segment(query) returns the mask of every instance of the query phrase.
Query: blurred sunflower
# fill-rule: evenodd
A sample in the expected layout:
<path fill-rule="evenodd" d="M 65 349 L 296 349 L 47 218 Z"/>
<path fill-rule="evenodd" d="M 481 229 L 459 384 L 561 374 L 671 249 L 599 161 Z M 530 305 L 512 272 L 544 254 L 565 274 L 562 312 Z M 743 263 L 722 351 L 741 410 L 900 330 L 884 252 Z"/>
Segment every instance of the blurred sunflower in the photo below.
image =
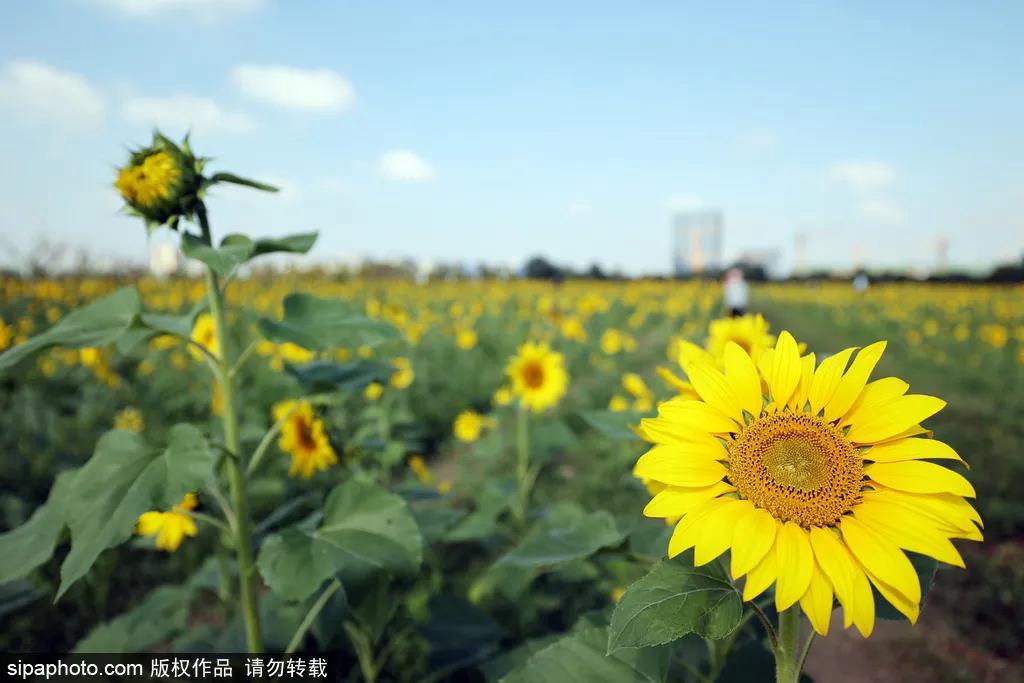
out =
<path fill-rule="evenodd" d="M 404 357 L 398 357 L 391 362 L 395 370 L 390 379 L 390 385 L 395 388 L 400 389 L 404 389 L 410 386 L 413 382 L 415 378 L 415 373 L 408 358 Z"/>
<path fill-rule="evenodd" d="M 220 354 L 219 343 L 217 337 L 216 325 L 213 317 L 208 313 L 204 313 L 197 317 L 192 329 L 191 340 L 195 343 L 188 347 L 189 353 L 197 360 L 201 360 L 203 356 L 202 351 L 197 346 L 204 348 L 212 355 L 216 357 Z"/>
<path fill-rule="evenodd" d="M 510 380 L 513 394 L 518 398 L 523 406 L 535 412 L 540 412 L 557 404 L 566 392 L 568 384 L 568 377 L 562 354 L 554 351 L 544 342 L 526 342 L 520 346 L 506 368 L 506 372 Z"/>
<path fill-rule="evenodd" d="M 946 405 L 936 397 L 906 394 L 909 384 L 893 377 L 867 381 L 886 345 L 883 341 L 863 348 L 846 368 L 856 349 L 847 349 L 815 365 L 814 353 L 801 358 L 797 342 L 784 331 L 774 348 L 763 351 L 757 365 L 737 343 L 724 344 L 724 372 L 699 353 L 683 351 L 683 365 L 699 397 L 694 401 L 677 397 L 659 406 L 659 416 L 641 421 L 641 434 L 655 445 L 636 463 L 635 476 L 665 485 L 644 510 L 647 517 L 680 518 L 668 545 L 669 557 L 694 547 L 696 565 L 704 565 L 731 549 L 731 576 L 746 577 L 743 598 L 751 601 L 774 583 L 776 608 L 781 612 L 798 602 L 818 634 L 827 634 L 834 595 L 844 609 L 844 627 L 854 624 L 866 638 L 873 630 L 875 607 L 871 585 L 912 623 L 917 619 L 922 596 L 918 576 L 903 549 L 961 567 L 965 564 L 949 539 L 981 540 L 981 518 L 965 498 L 976 494 L 964 476 L 928 460 L 961 458 L 950 446 L 932 439 L 920 423 Z"/>
<path fill-rule="evenodd" d="M 468 443 L 473 443 L 479 439 L 484 429 L 493 428 L 496 424 L 494 418 L 488 417 L 471 410 L 466 410 L 459 413 L 456 418 L 453 425 L 453 432 L 456 438 L 460 441 Z"/>
<path fill-rule="evenodd" d="M 143 514 L 139 517 L 136 527 L 136 534 L 142 536 L 152 536 L 156 538 L 156 547 L 161 550 L 172 552 L 178 548 L 186 537 L 195 537 L 197 533 L 197 526 L 189 512 L 195 509 L 198 505 L 197 495 L 188 492 L 181 501 L 168 512 L 150 511 Z"/>
<path fill-rule="evenodd" d="M 337 456 L 327 436 L 324 422 L 315 415 L 312 404 L 308 401 L 298 401 L 286 400 L 274 405 L 273 416 L 275 420 L 282 423 L 278 445 L 281 450 L 291 455 L 292 459 L 289 475 L 309 479 L 317 471 L 323 471 L 337 462 Z"/>
<path fill-rule="evenodd" d="M 728 317 L 712 320 L 709 324 L 709 333 L 706 343 L 707 350 L 716 358 L 721 359 L 724 354 L 726 345 L 730 342 L 736 343 L 756 362 L 763 351 L 773 346 L 775 342 L 775 336 L 769 333 L 769 324 L 761 314 L 746 314 L 735 317 Z"/>
<path fill-rule="evenodd" d="M 137 408 L 131 407 L 126 407 L 116 414 L 114 420 L 114 427 L 116 429 L 138 433 L 143 431 L 145 426 L 143 415 Z"/>

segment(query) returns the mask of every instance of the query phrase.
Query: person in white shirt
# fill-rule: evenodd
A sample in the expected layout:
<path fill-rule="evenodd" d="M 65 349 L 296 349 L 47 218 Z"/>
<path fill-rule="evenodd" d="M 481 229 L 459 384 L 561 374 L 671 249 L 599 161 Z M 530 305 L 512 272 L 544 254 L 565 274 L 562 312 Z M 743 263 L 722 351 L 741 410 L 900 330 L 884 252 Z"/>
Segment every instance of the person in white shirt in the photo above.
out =
<path fill-rule="evenodd" d="M 731 317 L 738 317 L 745 313 L 749 303 L 749 288 L 746 282 L 742 271 L 737 268 L 733 268 L 727 271 L 723 279 L 723 295 L 725 306 L 729 309 Z"/>

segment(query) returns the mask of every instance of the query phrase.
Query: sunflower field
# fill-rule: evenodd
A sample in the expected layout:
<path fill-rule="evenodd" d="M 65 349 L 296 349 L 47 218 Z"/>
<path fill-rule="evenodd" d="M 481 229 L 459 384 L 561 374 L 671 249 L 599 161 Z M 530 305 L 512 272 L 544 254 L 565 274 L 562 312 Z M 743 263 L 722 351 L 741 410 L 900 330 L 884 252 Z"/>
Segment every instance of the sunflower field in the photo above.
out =
<path fill-rule="evenodd" d="M 184 255 L 202 264 L 206 277 L 0 277 L 0 403 L 3 409 L 0 510 L 0 650 L 15 652 L 331 652 L 341 681 L 765 681 L 829 680 L 836 642 L 860 656 L 893 662 L 918 680 L 1014 680 L 1024 645 L 1024 287 L 885 283 L 858 294 L 847 284 L 776 283 L 754 287 L 752 314 L 727 318 L 716 282 L 476 280 L 417 282 L 260 271 L 258 257 L 273 253 L 305 254 L 315 246 L 315 233 L 260 239 L 214 230 L 204 191 L 221 182 L 272 192 L 272 187 L 228 172 L 210 173 L 188 146 L 159 137 L 130 156 L 115 181 L 128 209 L 150 228 L 177 230 Z"/>

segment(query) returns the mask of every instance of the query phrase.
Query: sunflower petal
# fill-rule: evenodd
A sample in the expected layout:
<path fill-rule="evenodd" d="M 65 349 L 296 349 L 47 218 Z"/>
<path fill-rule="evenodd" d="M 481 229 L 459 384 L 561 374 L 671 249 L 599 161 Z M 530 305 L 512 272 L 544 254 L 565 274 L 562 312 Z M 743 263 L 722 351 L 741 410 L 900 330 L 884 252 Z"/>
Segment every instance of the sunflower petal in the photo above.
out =
<path fill-rule="evenodd" d="M 736 396 L 742 409 L 755 418 L 759 415 L 762 407 L 761 380 L 754 363 L 746 351 L 734 342 L 730 341 L 725 345 L 724 358 L 725 372 L 727 377 L 733 384 Z"/>
<path fill-rule="evenodd" d="M 776 579 L 778 575 L 778 568 L 776 554 L 776 545 L 774 544 L 754 568 L 747 573 L 743 591 L 743 600 L 748 602 L 754 599 L 766 590 Z"/>
<path fill-rule="evenodd" d="M 965 565 L 960 555 L 948 538 L 937 529 L 926 516 L 916 514 L 909 508 L 876 500 L 862 502 L 854 508 L 855 518 L 891 540 L 899 547 L 928 556 L 945 563 L 964 568 Z"/>
<path fill-rule="evenodd" d="M 639 478 L 650 479 L 674 486 L 693 487 L 709 486 L 723 479 L 727 472 L 726 468 L 719 462 L 705 457 L 694 457 L 677 446 L 657 445 L 639 458 L 632 473 Z"/>
<path fill-rule="evenodd" d="M 771 392 L 772 400 L 781 406 L 787 403 L 799 383 L 802 372 L 801 358 L 796 341 L 788 331 L 783 331 L 779 337 L 768 365 L 767 381 Z"/>
<path fill-rule="evenodd" d="M 830 422 L 844 416 L 854 403 L 866 385 L 872 371 L 882 355 L 886 346 L 886 341 L 880 341 L 866 347 L 859 351 L 849 368 L 839 381 L 832 396 L 824 407 L 824 415 L 826 420 Z"/>
<path fill-rule="evenodd" d="M 885 463 L 876 463 L 866 466 L 864 471 L 867 476 L 883 485 L 894 489 L 916 493 L 950 493 L 969 498 L 976 497 L 975 490 L 968 480 L 958 473 L 939 464 L 917 460 L 912 461 Z"/>
<path fill-rule="evenodd" d="M 812 381 L 815 368 L 815 353 L 810 353 L 801 358 L 801 376 L 796 388 L 791 397 L 789 403 L 790 409 L 794 411 L 801 411 L 806 403 L 811 381 Z"/>
<path fill-rule="evenodd" d="M 866 460 L 886 463 L 913 460 L 923 460 L 946 459 L 964 461 L 954 449 L 945 443 L 934 439 L 920 438 L 909 438 L 901 440 L 888 442 L 873 446 L 863 455 Z"/>
<path fill-rule="evenodd" d="M 920 609 L 919 601 L 917 602 L 910 600 L 900 592 L 875 575 L 868 571 L 867 574 L 874 586 L 889 603 L 901 613 L 905 615 L 912 624 L 915 624 L 918 618 Z"/>
<path fill-rule="evenodd" d="M 807 589 L 815 566 L 807 532 L 792 521 L 787 521 L 778 531 L 775 545 L 778 561 L 778 573 L 775 600 L 777 610 L 781 612 L 796 603 Z"/>
<path fill-rule="evenodd" d="M 829 580 L 839 601 L 844 606 L 844 619 L 846 628 L 853 622 L 856 613 L 857 587 L 857 572 L 863 575 L 849 551 L 833 531 L 819 527 L 812 527 L 809 534 L 809 539 L 819 568 Z"/>
<path fill-rule="evenodd" d="M 910 602 L 921 602 L 921 589 L 918 577 L 908 558 L 896 545 L 885 537 L 851 516 L 844 516 L 840 525 L 844 539 L 849 549 L 866 570 L 899 592 Z"/>
<path fill-rule="evenodd" d="M 850 424 L 855 424 L 863 421 L 866 414 L 870 413 L 870 409 L 877 405 L 904 395 L 909 389 L 909 384 L 903 380 L 895 377 L 886 377 L 868 383 L 851 408 L 839 423 L 840 427 Z"/>
<path fill-rule="evenodd" d="M 853 423 L 847 437 L 852 443 L 873 443 L 890 438 L 942 410 L 947 403 L 939 398 L 923 395 L 906 395 L 876 404 L 864 410 L 864 414 L 857 423 Z"/>
<path fill-rule="evenodd" d="M 677 523 L 669 541 L 668 552 L 668 558 L 674 557 L 694 546 L 699 538 L 700 529 L 699 524 L 705 516 L 728 501 L 722 498 L 714 498 L 697 506 Z"/>
<path fill-rule="evenodd" d="M 734 579 L 739 578 L 753 569 L 772 547 L 775 541 L 779 522 L 765 510 L 751 506 L 737 521 L 732 535 L 731 572 Z"/>
<path fill-rule="evenodd" d="M 731 385 L 723 374 L 712 365 L 701 362 L 688 362 L 684 367 L 691 382 L 703 401 L 710 404 L 729 417 L 736 420 L 738 424 L 743 424 L 742 406 Z"/>
<path fill-rule="evenodd" d="M 808 395 L 813 414 L 817 415 L 832 397 L 842 377 L 850 358 L 857 347 L 850 347 L 821 361 L 812 379 Z"/>
<path fill-rule="evenodd" d="M 738 431 L 740 424 L 718 409 L 708 403 L 676 397 L 658 405 L 658 417 L 676 423 L 696 432 L 709 433 L 728 433 Z"/>
<path fill-rule="evenodd" d="M 826 636 L 828 632 L 833 605 L 833 589 L 828 580 L 819 568 L 815 566 L 808 589 L 800 599 L 800 605 L 810 622 L 815 632 L 822 636 Z"/>
<path fill-rule="evenodd" d="M 643 514 L 648 517 L 659 518 L 678 518 L 688 513 L 699 505 L 711 499 L 735 490 L 734 487 L 720 480 L 711 486 L 703 487 L 689 487 L 669 486 L 654 496 L 644 509 Z"/>
<path fill-rule="evenodd" d="M 655 418 L 643 418 L 640 423 L 640 428 L 645 438 L 654 443 L 672 445 L 677 448 L 685 449 L 690 454 L 700 454 L 712 459 L 728 460 L 728 453 L 724 446 L 707 431 L 672 420 L 661 417 Z M 695 400 L 690 403 L 701 403 Z"/>
<path fill-rule="evenodd" d="M 695 547 L 694 566 L 702 566 L 708 564 L 730 548 L 732 537 L 732 533 L 738 520 L 752 505 L 749 501 L 732 498 L 726 498 L 726 502 L 704 516 L 700 523 L 700 529 Z"/>

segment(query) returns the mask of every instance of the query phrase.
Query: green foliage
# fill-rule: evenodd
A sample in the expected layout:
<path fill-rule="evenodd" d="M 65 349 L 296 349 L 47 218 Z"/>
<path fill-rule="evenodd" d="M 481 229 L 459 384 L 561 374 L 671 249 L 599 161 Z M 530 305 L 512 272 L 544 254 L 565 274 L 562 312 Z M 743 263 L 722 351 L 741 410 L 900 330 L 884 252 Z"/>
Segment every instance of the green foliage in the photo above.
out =
<path fill-rule="evenodd" d="M 103 551 L 130 538 L 140 515 L 150 509 L 166 510 L 179 502 L 185 494 L 200 488 L 212 477 L 215 454 L 198 428 L 183 424 L 171 428 L 167 448 L 158 452 L 136 434 L 115 430 L 106 433 L 99 441 L 93 456 L 74 476 L 71 495 L 65 497 L 65 521 L 71 533 L 71 548 L 61 567 L 61 584 L 57 594 L 58 598 L 76 581 L 86 573 Z"/>
<path fill-rule="evenodd" d="M 618 529 L 612 516 L 607 511 L 586 512 L 577 505 L 570 503 L 561 503 L 550 510 L 547 515 L 532 528 L 518 545 L 498 560 L 496 567 L 537 570 L 552 568 L 571 561 L 587 557 L 603 548 L 620 543 L 624 536 Z"/>
<path fill-rule="evenodd" d="M 280 252 L 289 253 L 307 253 L 315 243 L 318 235 L 314 232 L 291 235 L 280 238 L 259 239 L 255 240 L 241 234 L 229 234 L 222 239 L 220 246 L 216 247 L 208 244 L 201 238 L 188 233 L 182 235 L 182 251 L 188 257 L 200 261 L 208 266 L 221 277 L 225 277 L 232 273 L 237 267 L 261 255 Z"/>
<path fill-rule="evenodd" d="M 609 631 L 608 652 L 614 652 L 622 648 L 646 647 L 668 643 L 693 632 L 713 640 L 724 638 L 739 625 L 743 610 L 741 598 L 723 568 L 716 562 L 700 567 L 693 567 L 693 554 L 659 562 L 645 577 L 628 587 L 613 614 Z"/>
<path fill-rule="evenodd" d="M 302 600 L 311 595 L 330 576 L 339 575 L 343 581 L 364 579 L 369 573 L 378 570 L 401 573 L 415 569 L 422 557 L 422 537 L 404 499 L 368 482 L 351 480 L 335 488 L 325 503 L 322 522 L 314 529 L 307 528 L 309 524 L 293 527 L 266 538 L 259 556 L 258 566 L 267 585 L 286 600 Z"/>
<path fill-rule="evenodd" d="M 96 627 L 73 648 L 75 653 L 144 652 L 184 631 L 193 592 L 188 586 L 160 586 L 148 594 L 136 607 L 114 619 Z"/>
<path fill-rule="evenodd" d="M 353 348 L 361 345 L 374 346 L 390 341 L 400 340 L 400 332 L 388 323 L 372 319 L 359 312 L 350 302 L 336 299 L 327 299 L 308 294 L 288 295 L 284 301 L 284 317 L 279 321 L 262 318 L 259 322 L 259 329 L 266 338 L 275 342 L 291 342 L 308 349 L 319 350 L 331 350 L 341 347 Z"/>
<path fill-rule="evenodd" d="M 74 492 L 72 484 L 76 473 L 71 470 L 60 473 L 55 481 L 45 504 L 36 509 L 28 521 L 22 525 L 6 533 L 0 535 L 0 584 L 24 577 L 51 558 L 55 547 L 65 526 L 64 504 Z"/>
<path fill-rule="evenodd" d="M 608 628 L 587 625 L 580 627 L 529 657 L 525 663 L 500 679 L 501 683 L 658 683 L 667 680 L 671 650 L 666 647 L 623 649 L 609 655 L 605 653 L 608 637 Z"/>
<path fill-rule="evenodd" d="M 90 303 L 70 313 L 47 331 L 31 338 L 24 343 L 13 347 L 0 354 L 0 371 L 6 370 L 36 352 L 58 345 L 77 347 L 101 346 L 112 343 L 138 323 L 142 307 L 136 289 L 126 287 Z"/>

